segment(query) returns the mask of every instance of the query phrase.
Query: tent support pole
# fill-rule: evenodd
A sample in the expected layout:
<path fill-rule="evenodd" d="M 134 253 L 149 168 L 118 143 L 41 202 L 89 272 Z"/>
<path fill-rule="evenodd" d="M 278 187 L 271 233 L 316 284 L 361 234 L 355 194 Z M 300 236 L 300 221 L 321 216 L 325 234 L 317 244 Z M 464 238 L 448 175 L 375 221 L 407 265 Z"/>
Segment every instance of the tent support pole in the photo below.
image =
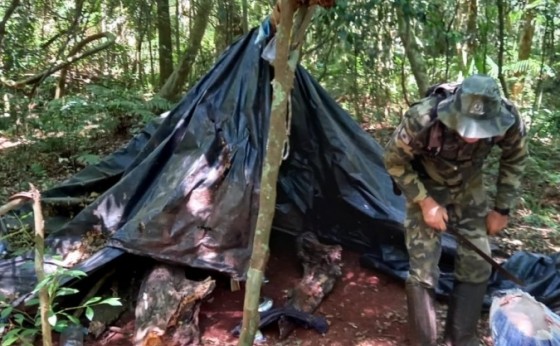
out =
<path fill-rule="evenodd" d="M 296 0 L 279 0 L 280 18 L 276 28 L 276 56 L 274 62 L 273 98 L 267 143 L 262 170 L 259 203 L 259 211 L 255 228 L 251 258 L 248 270 L 244 302 L 243 321 L 238 346 L 252 346 L 260 320 L 258 305 L 265 269 L 269 255 L 269 242 L 276 201 L 276 187 L 279 169 L 283 156 L 284 147 L 288 140 L 289 124 L 287 120 L 291 113 L 289 100 L 293 86 L 293 81 L 298 60 L 301 43 L 306 27 L 309 23 L 312 12 L 308 6 L 300 7 L 298 13 L 303 13 L 304 18 L 295 22 L 301 25 L 292 33 L 292 28 L 297 7 Z"/>

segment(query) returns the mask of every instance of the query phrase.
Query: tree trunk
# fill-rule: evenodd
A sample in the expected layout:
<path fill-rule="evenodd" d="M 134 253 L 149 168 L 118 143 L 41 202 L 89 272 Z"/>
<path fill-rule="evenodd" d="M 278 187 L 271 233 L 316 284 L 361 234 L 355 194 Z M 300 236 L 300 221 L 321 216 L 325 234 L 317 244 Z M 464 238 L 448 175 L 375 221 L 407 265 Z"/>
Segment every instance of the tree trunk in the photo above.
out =
<path fill-rule="evenodd" d="M 398 32 L 405 50 L 405 53 L 409 61 L 411 69 L 417 84 L 419 97 L 422 97 L 427 90 L 430 83 L 427 73 L 426 65 L 420 48 L 416 42 L 416 38 L 411 28 L 411 18 L 406 14 L 404 12 L 402 7 L 399 5 L 396 7 L 398 24 Z"/>
<path fill-rule="evenodd" d="M 149 55 L 150 71 L 150 81 L 153 87 L 155 88 L 156 84 L 155 73 L 154 58 L 153 53 L 152 38 L 153 38 L 151 30 L 147 30 L 148 50 Z M 151 22 L 151 17 L 148 13 L 147 20 L 148 28 L 150 28 L 152 23 Z M 150 9 L 149 13 L 151 13 L 151 6 Z"/>
<path fill-rule="evenodd" d="M 509 98 L 509 94 L 506 81 L 503 72 L 504 57 L 505 45 L 505 10 L 503 0 L 498 0 L 496 1 L 498 12 L 498 30 L 499 36 L 498 59 L 497 63 L 498 65 L 498 78 L 500 82 L 505 96 Z"/>
<path fill-rule="evenodd" d="M 535 21 L 536 13 L 534 8 L 530 7 L 524 11 L 521 21 L 521 32 L 519 42 L 518 61 L 528 60 L 531 55 L 532 43 L 535 30 Z M 517 71 L 515 74 L 516 80 L 512 88 L 512 98 L 515 100 L 520 100 L 523 92 L 525 79 L 524 75 L 526 71 Z M 533 0 L 527 5 L 530 6 L 537 0 Z"/>
<path fill-rule="evenodd" d="M 299 8 L 298 17 L 295 21 L 296 27 L 292 36 L 293 17 L 296 7 L 296 0 L 281 0 L 277 5 L 280 10 L 279 21 L 274 23 L 276 27 L 276 54 L 273 65 L 274 69 L 273 96 L 267 142 L 261 177 L 259 199 L 259 211 L 255 228 L 251 260 L 247 274 L 246 290 L 244 300 L 243 322 L 238 345 L 243 346 L 252 346 L 259 323 L 258 302 L 266 264 L 268 260 L 270 232 L 275 211 L 276 197 L 276 186 L 279 169 L 283 156 L 283 149 L 288 138 L 286 126 L 287 122 L 288 103 L 293 86 L 293 81 L 302 40 L 314 9 L 304 6 Z"/>
<path fill-rule="evenodd" d="M 246 0 L 242 0 L 242 25 L 243 33 L 247 33 L 249 31 L 248 16 L 248 1 Z"/>
<path fill-rule="evenodd" d="M 181 50 L 180 41 L 181 23 L 179 17 L 180 19 L 181 9 L 181 2 L 180 0 L 176 0 L 175 5 L 175 29 L 174 33 L 175 39 L 175 49 L 177 56 L 177 61 L 178 61 L 180 57 L 179 56 Z"/>
<path fill-rule="evenodd" d="M 157 18 L 158 32 L 159 54 L 159 70 L 160 74 L 159 79 L 159 85 L 162 86 L 172 73 L 173 71 L 172 42 L 171 28 L 169 8 L 169 0 L 157 0 Z"/>
<path fill-rule="evenodd" d="M 525 11 L 522 21 L 522 29 L 519 44 L 518 60 L 525 60 L 529 58 L 531 54 L 532 43 L 535 30 L 534 22 L 536 13 L 534 9 L 530 9 Z"/>
<path fill-rule="evenodd" d="M 224 50 L 231 44 L 236 37 L 243 34 L 243 21 L 240 12 L 241 10 L 238 5 L 236 0 L 226 0 L 221 2 L 221 4 L 217 10 L 217 22 L 214 40 L 216 52 L 216 56 L 221 55 Z"/>
<path fill-rule="evenodd" d="M 192 67 L 200 49 L 202 40 L 207 26 L 210 13 L 212 8 L 213 2 L 212 0 L 201 0 L 199 3 L 199 7 L 195 17 L 193 28 L 190 34 L 187 46 L 187 50 L 177 67 L 163 85 L 158 94 L 162 97 L 169 100 L 174 101 L 179 94 L 182 88 L 189 77 L 192 70 Z"/>
<path fill-rule="evenodd" d="M 458 59 L 460 68 L 463 75 L 467 75 L 469 71 L 470 66 L 473 61 L 478 42 L 477 31 L 477 15 L 478 11 L 477 0 L 463 0 L 460 5 L 457 17 L 456 30 L 459 32 L 464 32 L 468 33 L 464 40 L 457 43 L 456 48 L 459 59 Z"/>
<path fill-rule="evenodd" d="M 468 64 L 474 57 L 474 53 L 478 47 L 477 28 L 477 23 L 478 11 L 477 0 L 469 0 L 468 5 L 467 32 L 470 34 L 467 43 L 467 51 L 469 59 L 468 60 Z"/>

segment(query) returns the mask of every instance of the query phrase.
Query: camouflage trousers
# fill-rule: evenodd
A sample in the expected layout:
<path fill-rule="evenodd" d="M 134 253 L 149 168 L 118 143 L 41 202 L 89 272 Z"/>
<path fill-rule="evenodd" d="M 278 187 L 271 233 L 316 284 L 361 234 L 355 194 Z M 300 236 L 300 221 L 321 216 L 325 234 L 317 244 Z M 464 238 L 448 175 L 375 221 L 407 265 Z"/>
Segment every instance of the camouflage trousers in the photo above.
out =
<path fill-rule="evenodd" d="M 486 216 L 488 212 L 487 198 L 482 179 L 482 174 L 480 173 L 458 189 L 454 190 L 430 180 L 424 181 L 429 195 L 448 210 L 449 224 L 487 254 L 490 254 L 490 247 L 486 229 Z M 429 227 L 424 223 L 422 213 L 418 204 L 408 202 L 407 207 L 407 217 L 405 222 L 406 234 L 406 245 L 408 250 L 410 267 L 408 280 L 429 288 L 434 288 L 439 278 L 439 271 L 438 264 L 441 254 L 441 233 Z M 455 269 L 454 276 L 458 281 L 470 283 L 482 283 L 487 281 L 491 273 L 491 266 L 478 254 L 462 245 L 458 244 L 455 262 Z"/>

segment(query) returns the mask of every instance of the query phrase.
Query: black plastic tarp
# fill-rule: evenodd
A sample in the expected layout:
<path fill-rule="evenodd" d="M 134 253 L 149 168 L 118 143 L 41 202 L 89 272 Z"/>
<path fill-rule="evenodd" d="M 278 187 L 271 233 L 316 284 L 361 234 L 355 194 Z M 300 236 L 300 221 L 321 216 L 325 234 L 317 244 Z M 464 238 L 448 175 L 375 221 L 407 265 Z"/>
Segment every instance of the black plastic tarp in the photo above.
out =
<path fill-rule="evenodd" d="M 52 218 L 47 222 L 49 233 L 47 244 L 59 254 L 66 255 L 80 245 L 86 232 L 99 229 L 109 237 L 109 244 L 77 267 L 88 272 L 98 269 L 125 253 L 151 257 L 158 260 L 188 266 L 219 271 L 243 279 L 250 255 L 258 208 L 260 178 L 271 106 L 273 69 L 262 53 L 270 54 L 272 36 L 269 31 L 269 22 L 253 30 L 228 48 L 216 64 L 167 115 L 150 123 L 124 147 L 97 164 L 87 168 L 43 194 L 46 204 L 50 199 L 98 197 L 74 216 L 70 213 Z M 280 168 L 274 230 L 296 234 L 311 230 L 323 240 L 363 252 L 362 264 L 401 279 L 406 279 L 408 267 L 402 223 L 404 219 L 404 199 L 393 194 L 391 182 L 383 166 L 381 146 L 353 120 L 300 65 L 297 69 L 291 100 L 291 120 L 288 155 Z M 558 257 L 519 253 L 506 262 L 506 267 L 530 283 L 526 289 L 538 299 L 555 307 L 559 300 Z M 0 260 L 0 291 L 11 296 L 30 292 L 35 281 L 30 254 Z M 452 237 L 445 235 L 438 294 L 447 295 L 451 286 L 455 243 Z M 512 286 L 494 275 L 489 291 Z M 0 221 L 0 227 L 10 227 L 10 216 Z M 53 260 L 47 269 L 55 268 L 57 262 Z"/>
<path fill-rule="evenodd" d="M 240 278 L 244 277 L 252 247 L 252 241 L 258 210 L 260 175 L 265 150 L 272 95 L 273 70 L 269 62 L 261 57 L 272 37 L 267 22 L 260 28 L 256 28 L 229 47 L 216 64 L 163 119 L 158 119 L 133 139 L 129 145 L 101 162 L 88 168 L 43 194 L 47 202 L 51 198 L 81 198 L 99 192 L 99 197 L 61 227 L 51 228 L 47 243 L 60 254 L 66 254 L 81 243 L 84 233 L 99 228 L 110 237 L 109 246 L 130 253 L 188 266 L 216 270 Z M 291 123 L 288 156 L 281 166 L 278 182 L 278 196 L 274 227 L 292 233 L 314 230 L 324 241 L 343 244 L 356 249 L 367 249 L 382 243 L 379 239 L 402 232 L 404 200 L 393 194 L 389 177 L 383 167 L 381 146 L 352 119 L 302 67 L 298 67 L 291 101 Z M 0 275 L 12 277 L 11 283 L 33 275 L 31 271 L 24 273 L 18 264 L 25 256 L 0 264 L 16 270 L 3 270 Z"/>

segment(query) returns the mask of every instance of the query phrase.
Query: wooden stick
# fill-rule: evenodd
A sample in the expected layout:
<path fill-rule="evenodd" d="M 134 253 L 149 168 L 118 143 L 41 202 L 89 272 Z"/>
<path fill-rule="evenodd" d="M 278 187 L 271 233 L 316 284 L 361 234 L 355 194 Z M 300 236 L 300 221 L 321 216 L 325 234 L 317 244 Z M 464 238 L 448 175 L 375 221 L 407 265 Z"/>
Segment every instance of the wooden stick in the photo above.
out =
<path fill-rule="evenodd" d="M 287 139 L 286 120 L 290 96 L 293 84 L 294 71 L 290 69 L 288 62 L 290 51 L 290 41 L 293 22 L 293 17 L 296 7 L 295 0 L 281 0 L 279 4 L 280 20 L 277 27 L 276 40 L 276 56 L 274 62 L 273 96 L 267 142 L 261 176 L 259 199 L 259 210 L 254 234 L 252 254 L 248 271 L 244 301 L 243 321 L 238 346 L 249 346 L 253 344 L 260 320 L 258 309 L 261 285 L 264 277 L 264 269 L 268 260 L 269 252 L 269 241 L 271 228 L 275 210 L 276 196 L 276 186 L 279 169 L 282 160 L 284 143 Z"/>
<path fill-rule="evenodd" d="M 41 196 L 39 191 L 30 183 L 31 189 L 30 194 L 33 201 L 33 207 L 35 230 L 35 269 L 37 278 L 37 282 L 43 281 L 45 277 L 44 266 L 44 221 L 41 206 Z M 42 334 L 43 346 L 52 346 L 52 340 L 51 327 L 48 320 L 48 314 L 50 307 L 49 301 L 48 288 L 45 286 L 39 290 L 40 310 Z"/>
<path fill-rule="evenodd" d="M 9 202 L 1 206 L 0 207 L 0 217 L 6 214 L 10 211 L 16 209 L 26 203 L 29 199 L 30 198 L 22 197 L 13 197 L 11 198 L 10 198 Z"/>

